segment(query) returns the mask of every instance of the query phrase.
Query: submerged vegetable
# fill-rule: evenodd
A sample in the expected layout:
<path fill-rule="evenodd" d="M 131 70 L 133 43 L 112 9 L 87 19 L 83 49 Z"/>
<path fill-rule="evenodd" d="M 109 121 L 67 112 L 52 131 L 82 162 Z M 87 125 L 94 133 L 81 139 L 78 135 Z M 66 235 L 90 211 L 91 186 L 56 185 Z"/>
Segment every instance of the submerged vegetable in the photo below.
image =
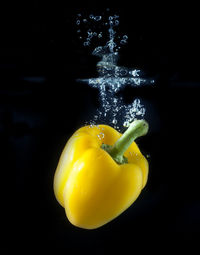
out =
<path fill-rule="evenodd" d="M 146 121 L 142 120 L 134 120 L 124 134 L 122 135 L 112 127 L 106 125 L 92 126 L 86 126 L 79 129 L 74 133 L 65 146 L 58 164 L 54 178 L 54 192 L 58 201 L 65 209 L 67 217 L 72 224 L 79 227 L 87 229 L 95 229 L 107 223 L 118 216 L 125 210 L 135 201 L 146 184 L 148 175 L 148 162 L 140 151 L 134 140 L 138 137 L 146 134 L 148 130 L 148 125 Z"/>

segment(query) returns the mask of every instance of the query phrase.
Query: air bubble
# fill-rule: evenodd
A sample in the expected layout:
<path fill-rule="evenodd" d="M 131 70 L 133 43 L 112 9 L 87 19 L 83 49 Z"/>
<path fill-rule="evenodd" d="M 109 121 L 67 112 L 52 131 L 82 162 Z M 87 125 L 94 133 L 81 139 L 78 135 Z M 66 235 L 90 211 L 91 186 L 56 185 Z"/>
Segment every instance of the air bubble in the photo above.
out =
<path fill-rule="evenodd" d="M 119 25 L 119 21 L 117 20 L 115 20 L 115 24 L 116 26 Z"/>
<path fill-rule="evenodd" d="M 136 112 L 136 115 L 141 115 L 142 113 L 143 112 L 140 111 Z"/>
<path fill-rule="evenodd" d="M 123 45 L 127 43 L 127 41 L 123 39 L 119 42 Z"/>
<path fill-rule="evenodd" d="M 88 32 L 88 38 L 92 38 L 93 37 L 93 33 L 92 32 Z"/>
<path fill-rule="evenodd" d="M 123 124 L 124 127 L 129 127 L 130 125 L 131 124 L 127 121 L 126 120 Z"/>
<path fill-rule="evenodd" d="M 97 21 L 100 21 L 102 17 L 101 16 L 97 16 L 93 18 Z"/>
<path fill-rule="evenodd" d="M 112 123 L 115 124 L 117 124 L 117 119 L 113 119 Z"/>
<path fill-rule="evenodd" d="M 137 73 L 141 71 L 139 70 L 134 70 L 133 69 L 132 74 L 134 77 L 139 76 L 139 73 Z"/>
<path fill-rule="evenodd" d="M 85 46 L 89 46 L 91 44 L 89 43 L 91 42 L 87 41 L 82 44 Z"/>
<path fill-rule="evenodd" d="M 102 33 L 101 31 L 98 35 L 98 38 L 102 38 Z"/>
<path fill-rule="evenodd" d="M 77 20 L 76 23 L 78 25 L 80 25 L 80 20 Z"/>

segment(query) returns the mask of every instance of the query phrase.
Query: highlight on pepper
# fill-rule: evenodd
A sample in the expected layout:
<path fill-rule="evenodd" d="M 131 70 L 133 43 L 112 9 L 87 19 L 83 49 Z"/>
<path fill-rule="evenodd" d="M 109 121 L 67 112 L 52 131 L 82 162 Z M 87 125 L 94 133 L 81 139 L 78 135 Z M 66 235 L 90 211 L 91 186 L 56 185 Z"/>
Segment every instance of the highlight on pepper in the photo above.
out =
<path fill-rule="evenodd" d="M 148 132 L 148 123 L 144 120 L 134 120 L 124 134 L 120 134 L 117 130 L 107 125 L 89 126 L 85 126 L 77 130 L 68 141 L 61 155 L 54 177 L 54 190 L 55 196 L 60 205 L 64 207 L 68 220 L 75 226 L 86 229 L 95 229 L 102 226 L 115 218 L 133 204 L 147 183 L 148 173 L 148 163 L 146 159 L 140 151 L 135 141 L 138 137 L 143 136 Z M 99 139 L 100 133 L 104 135 Z"/>

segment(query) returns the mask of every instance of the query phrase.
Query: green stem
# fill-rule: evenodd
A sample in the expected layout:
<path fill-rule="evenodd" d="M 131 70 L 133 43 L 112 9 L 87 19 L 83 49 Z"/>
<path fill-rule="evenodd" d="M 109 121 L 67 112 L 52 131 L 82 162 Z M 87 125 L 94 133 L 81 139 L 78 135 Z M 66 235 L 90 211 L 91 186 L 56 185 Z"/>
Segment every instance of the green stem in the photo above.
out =
<path fill-rule="evenodd" d="M 102 145 L 102 148 L 108 152 L 117 163 L 122 164 L 126 163 L 128 162 L 127 158 L 124 157 L 124 153 L 133 142 L 136 139 L 141 136 L 144 136 L 148 131 L 148 123 L 144 120 L 134 120 L 130 125 L 129 127 L 124 133 L 116 142 L 113 146 L 106 145 Z"/>

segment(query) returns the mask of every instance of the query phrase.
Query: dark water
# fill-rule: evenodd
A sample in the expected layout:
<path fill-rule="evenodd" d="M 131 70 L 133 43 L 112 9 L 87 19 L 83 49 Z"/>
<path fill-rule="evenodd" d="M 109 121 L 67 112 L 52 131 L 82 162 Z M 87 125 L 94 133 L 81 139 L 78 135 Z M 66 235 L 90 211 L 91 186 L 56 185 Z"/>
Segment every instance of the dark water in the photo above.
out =
<path fill-rule="evenodd" d="M 67 220 L 63 210 L 55 200 L 52 188 L 53 176 L 61 152 L 66 142 L 73 132 L 92 116 L 98 106 L 98 90 L 76 82 L 76 78 L 81 78 L 95 77 L 97 59 L 78 43 L 75 32 L 73 17 L 82 8 L 71 8 L 56 3 L 45 5 L 32 1 L 32 5 L 18 6 L 17 13 L 11 13 L 14 21 L 4 19 L 2 43 L 0 54 L 1 87 L 0 92 L 0 123 L 2 158 L 2 171 L 14 183 L 8 190 L 10 207 L 1 206 L 9 217 L 6 226 L 8 243 L 12 242 L 16 250 L 50 251 L 54 248 L 67 253 L 102 254 L 119 250 L 130 253 L 136 250 L 159 250 L 158 243 L 165 250 L 175 247 L 179 249 L 186 247 L 194 247 L 200 233 L 199 164 L 199 129 L 198 125 L 200 81 L 198 68 L 199 56 L 197 21 L 195 14 L 188 20 L 188 12 L 165 14 L 162 10 L 151 13 L 147 12 L 143 15 L 133 15 L 129 8 L 119 8 L 121 25 L 129 36 L 129 43 L 122 51 L 120 57 L 120 65 L 144 69 L 150 75 L 154 75 L 157 79 L 155 87 L 127 87 L 122 93 L 125 102 L 131 102 L 135 96 L 144 100 L 146 107 L 146 118 L 150 126 L 149 135 L 138 140 L 139 146 L 144 154 L 149 156 L 150 171 L 148 184 L 136 202 L 118 218 L 101 228 L 93 231 L 82 230 L 72 226 Z M 7 185 L 7 179 L 2 179 L 2 183 Z M 91 9 L 83 8 L 86 12 Z"/>

